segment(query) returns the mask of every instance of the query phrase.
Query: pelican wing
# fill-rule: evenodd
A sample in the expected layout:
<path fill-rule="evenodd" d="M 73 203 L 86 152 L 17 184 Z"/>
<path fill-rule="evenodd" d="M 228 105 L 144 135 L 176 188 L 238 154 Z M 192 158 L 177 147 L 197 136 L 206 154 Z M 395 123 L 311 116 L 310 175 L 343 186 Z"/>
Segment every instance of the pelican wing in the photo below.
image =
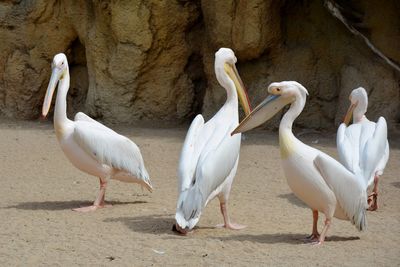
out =
<path fill-rule="evenodd" d="M 179 186 L 179 192 L 189 189 L 192 184 L 194 179 L 194 175 L 199 156 L 202 149 L 202 145 L 205 143 L 200 140 L 206 138 L 203 134 L 202 136 L 204 125 L 204 118 L 200 114 L 196 116 L 191 125 L 186 136 L 182 149 L 178 168 Z"/>
<path fill-rule="evenodd" d="M 217 134 L 214 134 L 212 140 L 211 137 L 201 154 L 196 168 L 194 185 L 190 189 L 187 195 L 183 209 L 184 219 L 190 220 L 198 217 L 208 198 L 225 180 L 231 172 L 234 167 L 239 155 L 240 145 L 240 135 L 234 137 L 230 136 L 230 132 L 233 127 L 229 127 L 222 131 L 222 128 L 217 126 L 214 132 L 221 131 Z M 233 142 L 237 139 L 237 143 Z"/>
<path fill-rule="evenodd" d="M 88 121 L 76 121 L 74 130 L 73 137 L 82 149 L 100 163 L 107 165 L 118 170 L 123 171 L 141 180 L 151 188 L 151 185 L 148 173 L 144 166 L 143 158 L 138 147 L 130 139 L 118 134 L 104 126 L 104 128 L 98 125 Z"/>
<path fill-rule="evenodd" d="M 314 160 L 314 164 L 325 181 L 334 193 L 340 205 L 343 209 L 349 219 L 356 227 L 359 231 L 366 229 L 367 222 L 366 219 L 367 199 L 366 188 L 361 180 L 357 178 L 354 174 L 349 171 L 337 161 L 325 154 L 320 153 Z"/>
<path fill-rule="evenodd" d="M 387 131 L 387 127 L 386 120 L 381 116 L 376 124 L 375 130 L 372 135 L 366 141 L 365 146 L 362 151 L 360 163 L 360 168 L 362 169 L 364 178 L 367 185 L 371 182 L 371 178 L 373 178 L 378 167 L 381 163 L 383 159 L 384 161 L 388 156 L 389 150 L 388 152 Z"/>
<path fill-rule="evenodd" d="M 380 161 L 377 168 L 377 175 L 382 175 L 386 166 L 387 163 L 389 159 L 390 150 L 389 148 L 389 144 L 387 140 L 386 142 L 386 146 L 385 150 L 384 155 Z"/>
<path fill-rule="evenodd" d="M 111 131 L 115 133 L 112 129 L 109 128 L 104 125 L 93 119 L 89 116 L 83 113 L 83 112 L 79 112 L 75 114 L 74 121 L 84 121 L 92 123 L 97 127 L 98 127 Z"/>
<path fill-rule="evenodd" d="M 338 127 L 337 138 L 337 146 L 339 158 L 340 162 L 349 170 L 354 173 L 359 171 L 360 166 L 359 161 L 359 153 L 360 139 L 361 125 L 357 124 L 354 124 L 348 127 L 343 123 Z"/>

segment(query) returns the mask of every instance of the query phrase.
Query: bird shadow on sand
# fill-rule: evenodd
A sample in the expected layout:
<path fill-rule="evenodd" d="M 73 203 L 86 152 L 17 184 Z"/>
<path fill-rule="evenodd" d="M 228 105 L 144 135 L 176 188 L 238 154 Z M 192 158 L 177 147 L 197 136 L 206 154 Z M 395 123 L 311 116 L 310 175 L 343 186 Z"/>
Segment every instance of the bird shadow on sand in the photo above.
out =
<path fill-rule="evenodd" d="M 250 235 L 251 234 L 236 235 L 220 237 L 215 238 L 224 241 L 248 241 L 257 243 L 268 244 L 291 244 L 295 245 L 308 244 L 310 243 L 305 242 L 306 234 L 292 234 L 290 233 L 286 234 L 279 233 L 277 234 L 272 234 Z M 334 242 L 359 240 L 361 238 L 352 236 L 352 237 L 331 236 L 327 236 L 324 242 Z"/>
<path fill-rule="evenodd" d="M 120 222 L 127 226 L 131 230 L 135 232 L 154 234 L 158 235 L 159 234 L 169 234 L 173 235 L 172 227 L 175 222 L 174 215 L 170 214 L 155 214 L 151 215 L 133 217 L 129 217 L 109 218 L 103 221 L 108 223 L 113 222 Z"/>
<path fill-rule="evenodd" d="M 168 234 L 169 238 L 174 237 L 178 238 L 182 235 L 172 230 L 175 223 L 174 214 L 154 214 L 150 215 L 133 217 L 129 217 L 109 218 L 103 221 L 107 223 L 114 222 L 120 222 L 122 223 L 131 230 L 135 232 L 151 234 L 157 235 L 164 234 Z M 194 226 L 195 233 L 196 230 L 215 229 L 215 227 L 204 227 Z M 191 237 L 191 233 L 186 236 Z"/>
<path fill-rule="evenodd" d="M 31 202 L 22 202 L 15 205 L 4 207 L 7 209 L 11 209 L 16 208 L 14 209 L 29 210 L 46 210 L 50 211 L 65 210 L 73 210 L 71 209 L 92 205 L 94 201 L 85 201 L 71 200 L 69 201 L 53 201 Z M 107 201 L 106 204 L 110 204 L 114 206 L 132 204 L 139 204 L 148 203 L 145 201 L 133 201 L 129 202 L 113 201 Z"/>
<path fill-rule="evenodd" d="M 400 188 L 400 182 L 393 182 L 391 183 L 394 187 L 399 188 Z"/>
<path fill-rule="evenodd" d="M 287 199 L 289 203 L 290 203 L 296 206 L 304 208 L 308 208 L 308 206 L 300 200 L 292 193 L 287 193 L 285 194 L 281 194 L 277 196 L 280 198 Z"/>

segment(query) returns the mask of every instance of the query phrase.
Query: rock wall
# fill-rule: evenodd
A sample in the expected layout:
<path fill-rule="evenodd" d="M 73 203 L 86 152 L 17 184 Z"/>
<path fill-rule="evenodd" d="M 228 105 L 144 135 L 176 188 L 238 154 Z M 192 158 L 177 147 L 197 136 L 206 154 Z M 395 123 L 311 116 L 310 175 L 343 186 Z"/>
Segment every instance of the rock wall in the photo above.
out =
<path fill-rule="evenodd" d="M 66 53 L 70 64 L 71 84 L 68 102 L 70 115 L 81 109 L 92 116 L 109 122 L 128 123 L 139 120 L 155 121 L 166 120 L 178 123 L 188 121 L 197 113 L 202 112 L 209 118 L 225 100 L 225 92 L 216 81 L 213 67 L 214 53 L 220 47 L 231 47 L 239 58 L 238 68 L 243 80 L 246 84 L 253 107 L 266 96 L 266 88 L 271 81 L 297 80 L 307 87 L 310 94 L 305 110 L 297 122 L 298 127 L 332 129 L 339 123 L 348 105 L 348 93 L 355 87 L 364 86 L 370 94 L 369 118 L 375 119 L 381 115 L 386 117 L 392 130 L 399 129 L 400 115 L 400 73 L 374 53 L 361 38 L 355 36 L 337 19 L 329 11 L 323 1 L 313 0 L 302 1 L 228 0 L 223 1 L 207 0 L 165 0 L 111 1 L 55 0 L 21 1 L 15 0 L 0 2 L 0 116 L 24 119 L 35 119 L 40 115 L 41 105 L 50 75 L 50 64 L 53 56 L 60 52 Z M 400 6 L 398 1 L 388 0 L 379 2 L 354 0 L 350 1 L 339 1 L 346 21 L 370 40 L 373 45 L 396 64 L 400 63 L 400 16 L 396 13 Z M 269 126 L 275 127 L 279 117 Z"/>

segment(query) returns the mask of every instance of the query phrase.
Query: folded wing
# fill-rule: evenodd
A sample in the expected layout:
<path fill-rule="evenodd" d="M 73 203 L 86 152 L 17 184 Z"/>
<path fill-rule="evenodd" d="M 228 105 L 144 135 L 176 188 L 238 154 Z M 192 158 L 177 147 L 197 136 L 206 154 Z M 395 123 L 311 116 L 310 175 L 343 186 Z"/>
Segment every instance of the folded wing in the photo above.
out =
<path fill-rule="evenodd" d="M 359 151 L 360 141 L 361 125 L 356 124 L 350 125 L 352 126 L 347 127 L 345 123 L 343 123 L 338 127 L 337 138 L 337 146 L 339 158 L 340 162 L 349 170 L 354 173 L 358 172 L 360 170 L 360 166 Z"/>
<path fill-rule="evenodd" d="M 238 158 L 240 147 L 240 135 L 234 136 L 230 136 L 230 132 L 233 127 L 228 127 L 225 132 L 219 133 L 219 136 L 216 136 L 206 145 L 201 154 L 196 168 L 195 177 L 195 181 L 188 194 L 183 210 L 185 218 L 188 219 L 194 218 L 198 216 L 212 192 L 216 190 L 226 179 L 233 169 Z"/>
<path fill-rule="evenodd" d="M 80 147 L 87 153 L 100 163 L 125 172 L 142 180 L 151 187 L 150 179 L 146 169 L 145 170 L 143 159 L 139 149 L 131 140 L 111 130 L 97 122 L 97 124 L 90 121 L 82 121 L 75 121 L 75 127 L 73 137 Z"/>
<path fill-rule="evenodd" d="M 367 201 L 366 187 L 362 181 L 362 179 L 357 178 L 354 174 L 349 171 L 342 165 L 338 162 L 325 154 L 321 153 L 314 159 L 314 164 L 325 181 L 334 193 L 340 205 L 349 219 L 356 227 L 360 231 L 365 230 L 367 225 L 366 216 L 366 210 L 368 206 Z"/>
<path fill-rule="evenodd" d="M 360 167 L 363 172 L 363 176 L 367 185 L 371 182 L 379 165 L 385 157 L 388 157 L 387 132 L 387 127 L 386 120 L 381 116 L 376 124 L 375 129 L 372 135 L 367 139 L 361 155 L 360 163 Z"/>

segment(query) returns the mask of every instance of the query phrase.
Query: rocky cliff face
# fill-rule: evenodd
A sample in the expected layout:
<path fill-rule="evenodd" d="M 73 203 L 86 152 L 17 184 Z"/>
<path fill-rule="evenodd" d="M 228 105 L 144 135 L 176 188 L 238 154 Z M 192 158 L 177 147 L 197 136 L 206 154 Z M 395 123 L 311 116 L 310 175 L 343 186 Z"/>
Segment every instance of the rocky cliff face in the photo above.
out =
<path fill-rule="evenodd" d="M 53 56 L 60 52 L 66 53 L 70 64 L 71 84 L 68 102 L 70 115 L 81 109 L 92 116 L 106 121 L 128 123 L 139 120 L 169 120 L 179 122 L 190 120 L 196 113 L 202 112 L 207 116 L 211 116 L 225 100 L 225 91 L 217 83 L 214 73 L 214 53 L 220 47 L 231 47 L 239 58 L 238 69 L 247 86 L 252 104 L 256 106 L 266 95 L 266 88 L 271 81 L 296 80 L 306 86 L 310 94 L 307 105 L 297 123 L 299 127 L 316 128 L 333 128 L 342 118 L 347 107 L 349 92 L 355 87 L 364 86 L 370 94 L 369 118 L 375 119 L 381 115 L 386 117 L 392 130 L 399 127 L 400 119 L 400 72 L 380 57 L 367 45 L 362 37 L 357 37 L 340 21 L 334 17 L 324 2 L 316 0 L 300 1 L 231 0 L 222 1 L 208 0 L 197 1 L 183 0 L 93 1 L 71 0 L 14 1 L 0 2 L 0 115 L 25 119 L 34 119 L 38 117 L 50 74 L 50 64 Z M 400 20 L 396 10 L 400 8 L 397 0 L 378 2 L 352 0 L 332 2 L 342 4 L 339 9 L 347 23 L 366 38 L 396 65 L 400 60 Z"/>

